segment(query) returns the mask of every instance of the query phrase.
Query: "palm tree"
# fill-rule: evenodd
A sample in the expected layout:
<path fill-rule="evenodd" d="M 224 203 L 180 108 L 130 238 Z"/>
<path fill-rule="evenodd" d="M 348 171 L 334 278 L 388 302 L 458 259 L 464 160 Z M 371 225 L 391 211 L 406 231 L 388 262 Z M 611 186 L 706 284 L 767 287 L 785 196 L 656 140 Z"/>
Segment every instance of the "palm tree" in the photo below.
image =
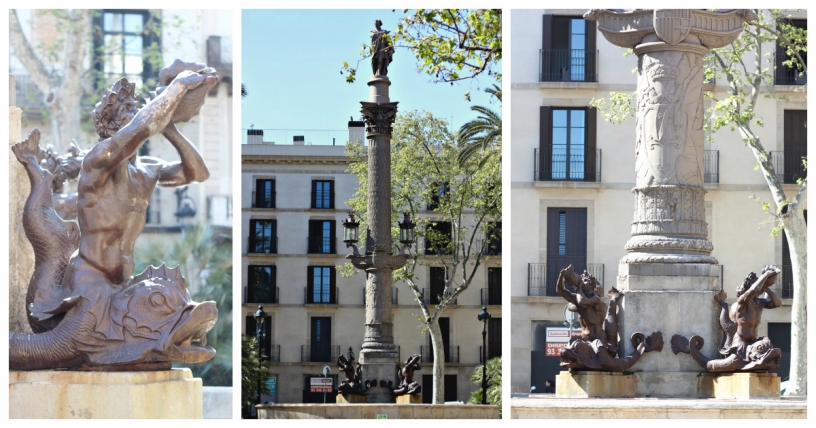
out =
<path fill-rule="evenodd" d="M 244 84 L 242 82 L 241 87 L 241 97 L 243 98 L 247 96 L 248 94 L 247 90 L 246 89 Z"/>
<path fill-rule="evenodd" d="M 267 382 L 262 382 L 268 378 L 267 363 L 260 360 L 258 352 L 258 343 L 254 337 L 246 335 L 241 335 L 241 349 L 242 353 L 241 368 L 242 379 L 241 382 L 241 395 L 242 417 L 249 418 L 259 392 L 257 388 L 260 384 L 260 395 L 271 394 Z"/>
<path fill-rule="evenodd" d="M 460 143 L 463 147 L 460 152 L 458 160 L 460 165 L 464 165 L 480 151 L 484 151 L 492 146 L 501 144 L 502 126 L 502 122 L 501 115 L 487 107 L 481 106 L 472 106 L 471 109 L 479 114 L 477 118 L 466 123 L 460 127 L 459 132 Z M 493 87 L 486 89 L 485 91 L 498 99 L 500 104 L 502 100 L 502 93 L 501 88 L 497 85 L 493 83 Z M 493 154 L 491 153 L 480 161 L 480 166 Z"/>
<path fill-rule="evenodd" d="M 501 357 L 497 357 L 487 361 L 486 373 L 488 381 L 487 396 L 487 403 L 494 405 L 501 407 L 502 403 L 502 364 Z M 479 388 L 471 394 L 467 404 L 480 404 L 482 401 L 482 390 Z M 482 379 L 482 366 L 477 366 L 470 380 L 472 384 L 476 384 L 481 385 Z"/>

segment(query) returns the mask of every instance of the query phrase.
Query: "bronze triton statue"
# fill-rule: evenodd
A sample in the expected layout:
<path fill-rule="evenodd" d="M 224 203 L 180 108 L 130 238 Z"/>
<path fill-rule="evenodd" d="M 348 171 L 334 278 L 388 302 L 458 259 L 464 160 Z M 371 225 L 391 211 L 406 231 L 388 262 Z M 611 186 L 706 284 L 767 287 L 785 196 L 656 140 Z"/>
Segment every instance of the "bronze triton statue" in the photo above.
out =
<path fill-rule="evenodd" d="M 618 350 L 618 323 L 616 309 L 622 294 L 613 286 L 607 294 L 611 300 L 608 308 L 598 295 L 602 289 L 596 278 L 584 271 L 583 275 L 575 274 L 573 266 L 569 266 L 560 272 L 556 285 L 556 291 L 569 302 L 568 311 L 577 312 L 582 332 L 580 337 L 572 336 L 566 348 L 561 349 L 561 366 L 573 370 L 589 370 L 622 371 L 628 369 L 637 362 L 643 353 L 662 350 L 663 341 L 661 332 L 654 332 L 648 337 L 638 331 L 632 335 L 631 340 L 635 349 L 629 357 L 617 358 Z M 568 292 L 565 283 L 575 289 L 575 293 Z"/>
<path fill-rule="evenodd" d="M 401 368 L 397 365 L 400 382 L 397 388 L 393 390 L 393 395 L 397 396 L 406 395 L 417 395 L 421 393 L 421 386 L 417 382 L 413 380 L 414 372 L 421 369 L 421 356 L 418 354 L 414 354 L 407 359 L 404 366 Z"/>
<path fill-rule="evenodd" d="M 132 277 L 134 266 L 134 246 L 145 225 L 145 214 L 154 186 L 175 187 L 206 180 L 210 174 L 199 152 L 176 128 L 175 123 L 187 121 L 198 114 L 208 90 L 217 83 L 218 77 L 214 70 L 204 65 L 177 60 L 159 74 L 160 85 L 145 106 L 139 109 L 135 85 L 124 79 L 118 80 L 95 107 L 92 118 L 101 141 L 83 156 L 77 187 L 77 222 L 62 220 L 52 206 L 53 175 L 39 164 L 39 131 L 35 129 L 26 140 L 13 146 L 12 151 L 27 171 L 32 189 L 25 207 L 23 226 L 35 252 L 35 270 L 29 284 L 26 300 L 28 320 L 35 334 L 10 333 L 10 368 L 16 370 L 75 368 L 121 370 L 169 368 L 171 361 L 194 363 L 206 361 L 215 355 L 215 350 L 206 346 L 206 333 L 213 327 L 217 317 L 215 302 L 193 303 L 178 269 L 148 267 L 143 273 Z M 178 151 L 180 162 L 167 162 L 153 158 L 137 156 L 138 149 L 146 140 L 160 131 Z"/>
<path fill-rule="evenodd" d="M 372 72 L 374 76 L 386 76 L 388 66 L 393 60 L 394 47 L 390 42 L 388 37 L 389 31 L 381 29 L 382 24 L 382 20 L 376 20 L 375 25 L 376 29 L 371 31 L 371 42 L 372 64 Z"/>
<path fill-rule="evenodd" d="M 710 372 L 724 372 L 772 370 L 778 368 L 782 350 L 773 347 L 768 337 L 758 337 L 758 330 L 763 309 L 773 309 L 781 306 L 780 298 L 769 288 L 776 283 L 780 270 L 773 266 L 765 266 L 759 277 L 752 271 L 737 289 L 737 301 L 729 307 L 725 300 L 728 296 L 721 290 L 713 299 L 722 307 L 719 320 L 723 335 L 719 359 L 709 359 L 700 352 L 704 342 L 702 337 L 695 335 L 688 339 L 680 335 L 674 335 L 671 340 L 672 350 L 676 355 L 681 352 L 690 354 L 696 362 Z M 759 297 L 764 293 L 768 298 Z"/>
<path fill-rule="evenodd" d="M 356 362 L 351 346 L 347 356 L 340 355 L 337 360 L 338 367 L 345 375 L 345 379 L 338 387 L 338 392 L 342 394 L 364 394 L 370 388 L 376 385 L 376 380 L 372 380 L 362 381 L 362 367 L 360 363 Z"/>

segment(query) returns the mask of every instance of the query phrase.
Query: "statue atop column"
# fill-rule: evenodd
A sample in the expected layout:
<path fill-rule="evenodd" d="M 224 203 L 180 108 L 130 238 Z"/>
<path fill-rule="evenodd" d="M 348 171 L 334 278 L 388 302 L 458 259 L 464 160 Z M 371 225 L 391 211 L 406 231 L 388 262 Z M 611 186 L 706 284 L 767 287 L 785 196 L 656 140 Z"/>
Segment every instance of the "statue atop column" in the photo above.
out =
<path fill-rule="evenodd" d="M 147 104 L 139 108 L 140 99 L 133 84 L 122 78 L 106 91 L 93 113 L 94 125 L 101 140 L 82 158 L 77 189 L 76 209 L 78 222 L 62 220 L 52 206 L 53 175 L 39 164 L 39 131 L 35 129 L 26 140 L 13 146 L 12 151 L 27 171 L 32 187 L 23 218 L 25 232 L 34 249 L 35 270 L 30 282 L 26 300 L 28 320 L 35 334 L 10 333 L 10 368 L 23 370 L 104 366 L 112 370 L 152 368 L 169 368 L 171 360 L 194 363 L 206 361 L 215 355 L 215 350 L 206 346 L 206 334 L 214 325 L 218 315 L 214 302 L 193 302 L 178 268 L 152 267 L 133 277 L 135 241 L 144 229 L 146 209 L 155 186 L 176 187 L 206 180 L 210 174 L 196 147 L 180 133 L 175 124 L 186 121 L 197 115 L 209 90 L 219 81 L 215 70 L 204 65 L 177 60 L 159 74 L 160 84 Z M 155 158 L 138 156 L 139 147 L 156 133 L 162 133 L 178 151 L 180 161 L 170 162 Z"/>
<path fill-rule="evenodd" d="M 381 29 L 382 24 L 382 20 L 376 20 L 375 25 L 376 29 L 371 31 L 371 43 L 372 65 L 372 72 L 374 76 L 387 76 L 388 66 L 391 63 L 394 52 L 394 48 L 390 41 L 389 31 Z"/>
<path fill-rule="evenodd" d="M 624 295 L 613 286 L 607 294 L 611 300 L 608 307 L 598 295 L 602 289 L 596 278 L 585 271 L 581 276 L 575 273 L 572 265 L 560 271 L 555 290 L 568 302 L 568 310 L 577 313 L 582 332 L 580 337 L 572 336 L 566 348 L 561 350 L 561 367 L 578 370 L 595 370 L 618 371 L 626 370 L 636 363 L 644 352 L 661 351 L 663 345 L 662 332 L 654 332 L 648 337 L 639 332 L 632 334 L 631 341 L 635 349 L 629 357 L 618 358 L 618 323 L 617 314 L 618 300 Z M 576 291 L 573 293 L 567 290 L 565 284 L 570 286 Z"/>
<path fill-rule="evenodd" d="M 722 290 L 713 298 L 721 308 L 719 321 L 723 334 L 722 345 L 719 351 L 720 359 L 710 359 L 700 352 L 704 344 L 703 338 L 694 334 L 689 340 L 680 335 L 673 335 L 671 343 L 673 352 L 690 354 L 695 361 L 709 372 L 722 372 L 772 370 L 778 368 L 782 350 L 773 347 L 768 337 L 759 337 L 758 332 L 763 309 L 774 309 L 781 306 L 781 300 L 770 288 L 776 283 L 780 269 L 773 266 L 765 266 L 759 277 L 752 271 L 737 289 L 737 301 L 730 306 L 726 302 L 727 294 Z"/>

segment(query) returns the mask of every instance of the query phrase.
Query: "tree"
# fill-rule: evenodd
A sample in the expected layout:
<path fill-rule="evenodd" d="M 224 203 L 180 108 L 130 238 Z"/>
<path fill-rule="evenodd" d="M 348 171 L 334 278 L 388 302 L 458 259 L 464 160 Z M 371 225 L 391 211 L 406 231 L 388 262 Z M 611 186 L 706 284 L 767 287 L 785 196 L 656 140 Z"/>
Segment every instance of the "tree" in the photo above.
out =
<path fill-rule="evenodd" d="M 271 394 L 269 387 L 265 381 L 268 377 L 268 370 L 265 363 L 261 363 L 259 356 L 259 345 L 256 338 L 246 335 L 241 335 L 241 350 L 242 354 L 241 361 L 241 372 L 242 376 L 241 385 L 241 403 L 243 416 L 247 417 L 251 415 L 251 410 L 259 393 L 258 388 L 260 384 L 260 394 Z"/>
<path fill-rule="evenodd" d="M 218 351 L 212 360 L 190 366 L 195 376 L 201 377 L 205 386 L 232 386 L 232 237 L 231 232 L 220 232 L 207 224 L 199 224 L 182 230 L 181 237 L 168 244 L 166 236 L 156 239 L 139 241 L 134 252 L 136 263 L 135 272 L 140 272 L 150 265 L 158 266 L 163 262 L 169 266 L 180 265 L 182 274 L 187 282 L 187 287 L 195 301 L 215 300 L 219 315 L 219 319 L 207 335 L 207 343 Z"/>
<path fill-rule="evenodd" d="M 418 71 L 430 75 L 434 82 L 453 82 L 477 78 L 484 74 L 501 83 L 500 63 L 502 56 L 502 9 L 481 9 L 477 10 L 457 9 L 418 9 L 411 15 L 407 15 L 397 23 L 397 29 L 392 34 L 391 42 L 395 48 L 404 48 L 410 50 L 416 58 Z M 355 82 L 357 69 L 361 61 L 371 56 L 368 45 L 363 44 L 359 59 L 353 68 L 345 61 L 340 74 L 345 74 L 346 81 L 350 83 Z"/>
<path fill-rule="evenodd" d="M 498 357 L 488 360 L 486 367 L 487 387 L 487 403 L 501 407 L 502 403 L 502 357 Z M 482 381 L 482 367 L 478 366 L 474 371 L 469 382 L 479 385 L 478 389 L 471 393 L 468 404 L 481 404 L 482 400 L 482 391 L 481 387 Z"/>
<path fill-rule="evenodd" d="M 459 130 L 459 139 L 464 143 L 458 156 L 458 161 L 461 166 L 476 155 L 480 151 L 486 151 L 494 147 L 500 148 L 496 153 L 501 160 L 501 150 L 502 120 L 500 114 L 484 106 L 472 106 L 471 110 L 479 113 L 478 117 L 462 125 Z M 501 103 L 502 98 L 501 88 L 496 84 L 484 91 L 492 95 Z M 482 162 L 486 161 L 490 157 L 483 157 Z"/>
<path fill-rule="evenodd" d="M 419 319 L 423 326 L 423 332 L 429 332 L 433 351 L 433 404 L 443 404 L 443 387 L 445 355 L 441 330 L 438 321 L 447 306 L 453 303 L 461 293 L 468 289 L 487 256 L 487 244 L 490 239 L 496 239 L 495 223 L 501 219 L 501 181 L 498 156 L 494 156 L 496 148 L 490 148 L 482 155 L 490 158 L 479 168 L 479 162 L 469 162 L 462 166 L 457 163 L 459 148 L 454 136 L 448 132 L 448 123 L 427 113 L 415 111 L 398 115 L 393 131 L 391 155 L 393 224 L 396 225 L 398 213 L 409 212 L 416 225 L 417 242 L 425 242 L 427 256 L 417 249 L 409 252 L 406 266 L 394 272 L 395 284 L 403 280 L 412 292 L 421 310 Z M 362 216 L 361 229 L 365 230 L 365 217 L 367 193 L 367 149 L 361 143 L 349 143 L 347 151 L 352 160 L 350 172 L 356 176 L 360 184 L 353 198 L 346 203 Z M 418 284 L 417 267 L 427 265 L 444 268 L 444 287 L 435 308 L 426 302 Z M 426 217 L 418 217 L 418 211 L 430 204 L 437 205 L 433 213 Z M 349 263 L 339 269 L 344 276 L 351 276 L 357 272 Z M 440 225 L 450 223 L 450 234 L 444 233 Z M 397 236 L 398 228 L 394 225 L 393 235 Z"/>
<path fill-rule="evenodd" d="M 704 95 L 715 103 L 706 113 L 705 128 L 713 134 L 725 128 L 738 132 L 743 142 L 752 152 L 767 184 L 775 207 L 754 197 L 769 214 L 770 220 L 775 226 L 770 233 L 773 238 L 781 231 L 785 233 L 790 251 L 794 287 L 791 321 L 792 326 L 790 386 L 785 394 L 806 396 L 807 362 L 806 305 L 807 289 L 806 248 L 807 230 L 803 211 L 807 205 L 807 176 L 799 180 L 799 189 L 791 199 L 787 196 L 770 158 L 754 128 L 764 126 L 762 119 L 757 116 L 756 109 L 759 98 L 784 99 L 768 87 L 773 89 L 775 64 L 771 52 L 765 52 L 763 44 L 779 43 L 786 48 L 787 57 L 782 66 L 792 68 L 803 75 L 807 73 L 807 66 L 802 54 L 807 51 L 807 30 L 793 26 L 780 10 L 756 11 L 758 19 L 751 23 L 746 22 L 741 36 L 728 46 L 710 51 L 709 60 L 703 62 L 707 80 L 723 75 L 729 84 L 724 98 L 710 91 Z M 634 94 L 610 93 L 610 100 L 593 100 L 604 118 L 614 123 L 621 123 L 635 113 Z M 805 167 L 807 159 L 801 159 Z"/>

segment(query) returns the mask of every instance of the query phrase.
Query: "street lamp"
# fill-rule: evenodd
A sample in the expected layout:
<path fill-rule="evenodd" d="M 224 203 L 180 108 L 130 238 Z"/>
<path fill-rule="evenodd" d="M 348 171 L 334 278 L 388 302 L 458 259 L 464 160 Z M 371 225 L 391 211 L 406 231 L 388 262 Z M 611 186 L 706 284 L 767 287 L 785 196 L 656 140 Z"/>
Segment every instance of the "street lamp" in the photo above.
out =
<path fill-rule="evenodd" d="M 404 254 L 406 248 L 410 249 L 411 245 L 415 242 L 415 234 L 414 229 L 416 225 L 411 221 L 410 217 L 410 213 L 405 212 L 403 222 L 398 223 L 400 229 L 399 236 L 399 242 L 403 245 L 400 250 L 400 255 Z"/>
<path fill-rule="evenodd" d="M 482 383 L 482 403 L 480 404 L 487 405 L 486 392 L 487 388 L 486 367 L 487 360 L 486 335 L 486 331 L 487 323 L 491 316 L 487 311 L 486 306 L 483 306 L 481 313 L 478 316 L 478 320 L 483 322 L 483 330 L 482 334 L 483 338 L 482 357 L 483 364 Z"/>
<path fill-rule="evenodd" d="M 359 222 L 355 220 L 354 213 L 353 211 L 349 213 L 348 218 L 342 222 L 344 229 L 344 238 L 343 242 L 346 243 L 346 248 L 352 247 L 354 250 L 354 256 L 359 257 L 360 255 L 356 243 L 359 241 L 358 236 Z"/>
<path fill-rule="evenodd" d="M 266 314 L 262 306 L 259 305 L 258 310 L 255 312 L 254 317 L 256 324 L 256 337 L 258 349 L 259 369 L 259 375 L 257 381 L 257 392 L 256 405 L 261 405 L 261 378 L 260 373 L 262 373 L 262 364 L 261 341 L 264 336 L 263 329 L 263 325 L 265 320 Z M 256 408 L 256 419 L 257 417 L 257 406 Z"/>

